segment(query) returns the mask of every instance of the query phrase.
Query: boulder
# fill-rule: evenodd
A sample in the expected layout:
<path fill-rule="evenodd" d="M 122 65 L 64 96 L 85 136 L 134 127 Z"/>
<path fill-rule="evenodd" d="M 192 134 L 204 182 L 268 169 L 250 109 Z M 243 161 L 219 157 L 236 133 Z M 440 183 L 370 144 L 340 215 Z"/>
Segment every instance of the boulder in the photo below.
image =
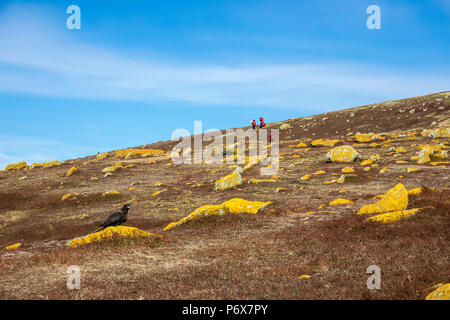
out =
<path fill-rule="evenodd" d="M 358 214 L 373 214 L 378 213 L 378 214 L 390 212 L 395 211 L 402 211 L 406 209 L 408 204 L 408 193 L 406 189 L 403 184 L 399 183 L 385 194 L 382 199 L 375 203 L 364 206 L 358 211 Z"/>
<path fill-rule="evenodd" d="M 330 150 L 326 155 L 326 157 L 327 161 L 336 162 L 342 162 L 349 163 L 361 158 L 361 156 L 353 147 L 349 145 L 344 145 L 346 146 L 342 146 L 336 147 Z"/>

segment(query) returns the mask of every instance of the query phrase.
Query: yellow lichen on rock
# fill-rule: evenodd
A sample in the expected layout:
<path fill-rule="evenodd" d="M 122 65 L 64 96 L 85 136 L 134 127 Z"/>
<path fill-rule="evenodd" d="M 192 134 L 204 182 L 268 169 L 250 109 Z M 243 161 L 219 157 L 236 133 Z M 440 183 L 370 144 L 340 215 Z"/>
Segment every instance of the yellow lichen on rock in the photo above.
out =
<path fill-rule="evenodd" d="M 341 170 L 343 173 L 353 173 L 356 171 L 352 168 L 354 167 L 346 167 Z"/>
<path fill-rule="evenodd" d="M 118 164 L 116 164 L 116 165 L 104 168 L 101 172 L 104 173 L 109 173 L 114 172 L 122 168 L 122 164 L 120 163 Z"/>
<path fill-rule="evenodd" d="M 167 189 L 161 189 L 163 190 L 159 190 L 153 193 L 152 196 L 156 196 L 162 193 L 163 192 L 167 191 Z"/>
<path fill-rule="evenodd" d="M 143 157 L 164 155 L 164 150 L 154 149 L 134 149 L 133 148 L 129 149 L 119 150 L 115 151 L 115 157 L 118 158 L 125 158 L 127 159 L 137 155 L 139 155 Z"/>
<path fill-rule="evenodd" d="M 239 167 L 230 174 L 220 179 L 215 182 L 215 191 L 222 191 L 242 184 L 242 179 L 241 174 L 244 170 L 240 167 Z"/>
<path fill-rule="evenodd" d="M 8 171 L 13 170 L 19 170 L 27 168 L 27 165 L 25 161 L 22 161 L 14 164 L 10 164 L 6 166 L 6 170 Z"/>
<path fill-rule="evenodd" d="M 321 175 L 326 173 L 326 172 L 322 170 L 319 170 L 311 174 L 316 175 Z"/>
<path fill-rule="evenodd" d="M 14 250 L 20 247 L 21 245 L 21 243 L 18 243 L 11 245 L 4 248 L 6 250 Z"/>
<path fill-rule="evenodd" d="M 422 130 L 421 135 L 422 137 L 427 138 L 433 139 L 438 138 L 450 138 L 450 127 L 445 127 L 447 128 L 441 127 L 443 128 L 430 129 L 426 129 Z"/>
<path fill-rule="evenodd" d="M 389 170 L 391 170 L 386 167 L 385 167 L 383 168 L 379 171 L 380 174 L 384 174 L 385 173 Z"/>
<path fill-rule="evenodd" d="M 90 234 L 84 237 L 77 238 L 70 241 L 67 244 L 68 247 L 73 248 L 77 247 L 81 245 L 85 245 L 94 242 L 101 241 L 101 240 L 115 237 L 126 238 L 148 238 L 152 237 L 156 240 L 161 240 L 162 236 L 157 234 L 151 233 L 133 227 L 119 226 L 114 227 L 109 227 L 101 231 Z"/>
<path fill-rule="evenodd" d="M 384 213 L 394 211 L 401 211 L 406 209 L 408 204 L 408 193 L 406 189 L 403 184 L 399 183 L 385 194 L 382 199 L 375 203 L 364 206 L 358 211 L 358 214 L 367 214 Z"/>
<path fill-rule="evenodd" d="M 311 142 L 311 145 L 315 147 L 320 146 L 325 146 L 332 147 L 336 144 L 340 142 L 340 140 L 325 139 L 316 139 Z"/>
<path fill-rule="evenodd" d="M 420 169 L 411 167 L 407 167 L 406 172 L 408 173 L 422 170 Z"/>
<path fill-rule="evenodd" d="M 44 168 L 49 168 L 56 167 L 62 165 L 60 164 L 62 163 L 57 160 L 53 160 L 55 161 L 48 162 L 44 162 Z"/>
<path fill-rule="evenodd" d="M 78 170 L 74 165 L 66 174 L 66 176 L 70 176 L 74 174 L 74 173 L 78 171 Z"/>
<path fill-rule="evenodd" d="M 414 188 L 408 191 L 408 195 L 418 195 L 422 193 L 423 191 L 423 189 L 421 188 Z"/>
<path fill-rule="evenodd" d="M 119 195 L 119 192 L 115 190 L 113 190 L 103 193 L 103 196 L 106 197 L 110 197 Z"/>
<path fill-rule="evenodd" d="M 444 285 L 441 285 L 435 290 L 426 296 L 425 300 L 450 300 L 450 283 L 448 283 Z"/>
<path fill-rule="evenodd" d="M 337 205 L 350 204 L 354 203 L 353 201 L 341 198 L 337 198 L 339 199 L 336 199 L 330 202 L 329 205 Z"/>
<path fill-rule="evenodd" d="M 362 166 L 370 165 L 373 164 L 373 160 L 372 159 L 368 159 L 363 161 L 359 164 Z"/>
<path fill-rule="evenodd" d="M 164 231 L 168 231 L 174 227 L 185 223 L 192 220 L 211 215 L 238 214 L 255 214 L 273 202 L 268 202 L 250 201 L 239 198 L 234 198 L 217 205 L 206 205 L 198 208 L 185 217 L 176 222 L 171 223 L 167 225 Z"/>
<path fill-rule="evenodd" d="M 355 140 L 359 142 L 367 142 L 375 140 L 385 140 L 385 138 L 380 135 L 372 133 L 365 134 L 357 133 L 355 136 Z"/>
<path fill-rule="evenodd" d="M 291 126 L 287 123 L 283 124 L 278 128 L 281 130 L 286 130 L 291 128 Z"/>
<path fill-rule="evenodd" d="M 72 192 L 74 193 L 70 193 L 62 196 L 61 201 L 63 201 L 67 200 L 71 198 L 75 198 L 80 194 L 76 192 Z"/>
<path fill-rule="evenodd" d="M 107 152 L 102 152 L 104 153 L 100 153 L 96 155 L 96 159 L 101 160 L 103 160 L 107 158 L 108 156 L 109 158 L 109 153 Z"/>
<path fill-rule="evenodd" d="M 301 180 L 307 180 L 312 176 L 310 174 L 306 174 L 299 179 Z"/>
<path fill-rule="evenodd" d="M 397 221 L 411 216 L 414 215 L 422 209 L 418 208 L 417 208 L 415 209 L 396 211 L 380 214 L 368 218 L 365 220 L 369 222 L 371 221 L 385 223 L 389 223 Z"/>
<path fill-rule="evenodd" d="M 351 146 L 347 145 L 343 146 L 336 147 L 330 150 L 326 155 L 326 157 L 327 161 L 338 162 L 343 162 L 348 163 L 352 162 L 361 157 L 359 153 Z"/>

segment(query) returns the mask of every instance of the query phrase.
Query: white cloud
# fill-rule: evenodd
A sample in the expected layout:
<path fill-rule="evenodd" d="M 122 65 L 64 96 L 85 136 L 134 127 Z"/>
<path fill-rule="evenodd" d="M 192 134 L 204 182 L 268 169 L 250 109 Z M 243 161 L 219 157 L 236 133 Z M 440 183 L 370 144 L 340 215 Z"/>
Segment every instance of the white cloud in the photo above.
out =
<path fill-rule="evenodd" d="M 28 7 L 12 6 L 0 15 L 0 91 L 8 93 L 41 95 L 74 98 L 103 99 L 114 99 L 152 102 L 169 100 L 209 105 L 213 104 L 283 107 L 290 108 L 340 106 L 333 99 L 344 96 L 379 98 L 398 98 L 424 94 L 448 89 L 450 81 L 448 74 L 415 73 L 403 70 L 393 70 L 379 66 L 370 66 L 351 63 L 309 63 L 242 66 L 202 65 L 146 59 L 134 59 L 120 52 L 105 49 L 81 42 L 59 21 L 55 20 L 37 7 L 30 11 Z M 55 28 L 55 24 L 61 25 L 60 29 Z"/>

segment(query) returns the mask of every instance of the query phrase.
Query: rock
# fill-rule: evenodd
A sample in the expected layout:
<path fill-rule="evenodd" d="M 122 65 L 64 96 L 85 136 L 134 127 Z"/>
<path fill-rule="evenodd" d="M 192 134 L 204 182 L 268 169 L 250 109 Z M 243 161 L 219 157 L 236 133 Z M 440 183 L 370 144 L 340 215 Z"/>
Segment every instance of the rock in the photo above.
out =
<path fill-rule="evenodd" d="M 385 140 L 385 138 L 380 135 L 375 134 L 371 132 L 371 133 L 366 134 L 362 134 L 358 132 L 355 136 L 356 141 L 361 142 L 367 142 L 375 140 Z"/>
<path fill-rule="evenodd" d="M 101 172 L 104 173 L 111 173 L 116 171 L 122 168 L 123 168 L 121 163 L 117 164 L 116 165 L 104 168 Z"/>
<path fill-rule="evenodd" d="M 119 226 L 109 227 L 103 230 L 98 232 L 92 233 L 84 237 L 76 238 L 72 240 L 68 241 L 66 245 L 70 248 L 74 248 L 83 245 L 104 240 L 105 239 L 116 237 L 125 238 L 153 238 L 156 240 L 162 240 L 162 236 L 157 234 L 150 233 L 133 227 Z"/>
<path fill-rule="evenodd" d="M 385 194 L 382 199 L 375 203 L 364 206 L 358 211 L 358 214 L 364 214 L 385 213 L 395 211 L 401 211 L 405 210 L 408 204 L 408 193 L 406 189 L 403 184 L 399 183 Z"/>
<path fill-rule="evenodd" d="M 50 168 L 60 166 L 62 163 L 57 160 L 55 160 L 51 162 L 44 162 L 44 168 Z"/>
<path fill-rule="evenodd" d="M 106 197 L 111 197 L 119 195 L 119 192 L 115 190 L 113 190 L 103 193 L 103 196 Z"/>
<path fill-rule="evenodd" d="M 234 172 L 226 176 L 215 182 L 215 191 L 222 191 L 242 184 L 242 179 L 241 174 L 244 170 L 240 167 L 238 167 Z"/>
<path fill-rule="evenodd" d="M 327 161 L 336 162 L 342 162 L 349 163 L 361 158 L 361 156 L 352 146 L 347 145 L 343 146 L 336 147 L 330 150 L 326 155 L 326 159 Z"/>
<path fill-rule="evenodd" d="M 332 147 L 336 144 L 340 142 L 340 140 L 336 140 L 326 139 L 325 140 L 321 139 L 316 139 L 311 142 L 311 145 L 315 147 L 320 146 L 325 146 Z"/>
<path fill-rule="evenodd" d="M 72 192 L 74 193 L 70 193 L 62 196 L 61 201 L 64 201 L 70 199 L 74 199 L 80 194 L 76 192 Z"/>
<path fill-rule="evenodd" d="M 450 138 L 450 127 L 445 128 L 441 127 L 443 128 L 430 129 L 426 129 L 422 130 L 421 135 L 422 137 L 431 138 L 429 139 L 442 138 Z"/>
<path fill-rule="evenodd" d="M 332 205 L 337 205 L 350 204 L 354 203 L 353 201 L 341 198 L 337 198 L 339 199 L 336 199 L 330 202 L 329 205 L 334 206 Z"/>
<path fill-rule="evenodd" d="M 404 210 L 400 211 L 395 211 L 387 213 L 385 213 L 373 216 L 366 219 L 366 221 L 370 222 L 371 221 L 385 223 L 389 223 L 397 221 L 411 216 L 414 215 L 422 209 L 417 208 L 417 209 Z"/>
<path fill-rule="evenodd" d="M 291 128 L 291 126 L 287 123 L 283 124 L 282 124 L 279 129 L 282 130 L 286 130 Z"/>
<path fill-rule="evenodd" d="M 444 285 L 441 285 L 435 290 L 426 296 L 425 300 L 450 300 L 450 283 L 448 283 Z"/>
<path fill-rule="evenodd" d="M 25 161 L 22 161 L 14 164 L 10 164 L 6 166 L 6 170 L 8 171 L 15 170 L 19 170 L 27 168 L 27 165 Z"/>
<path fill-rule="evenodd" d="M 66 176 L 70 176 L 74 174 L 74 173 L 78 171 L 78 170 L 74 165 L 66 174 Z"/>
<path fill-rule="evenodd" d="M 154 156 L 159 156 L 165 154 L 164 150 L 156 149 L 136 149 L 130 148 L 132 149 L 116 150 L 115 153 L 116 158 L 124 158 L 126 159 L 139 155 L 143 157 Z"/>
<path fill-rule="evenodd" d="M 198 208 L 185 217 L 176 222 L 170 223 L 163 231 L 167 231 L 175 227 L 195 219 L 199 219 L 206 216 L 213 215 L 236 214 L 257 214 L 261 210 L 273 202 L 269 202 L 249 201 L 239 198 L 233 198 L 233 199 L 226 201 L 219 205 L 206 205 Z"/>
<path fill-rule="evenodd" d="M 21 243 L 18 243 L 11 245 L 4 248 L 6 250 L 14 250 L 20 247 L 21 245 Z"/>

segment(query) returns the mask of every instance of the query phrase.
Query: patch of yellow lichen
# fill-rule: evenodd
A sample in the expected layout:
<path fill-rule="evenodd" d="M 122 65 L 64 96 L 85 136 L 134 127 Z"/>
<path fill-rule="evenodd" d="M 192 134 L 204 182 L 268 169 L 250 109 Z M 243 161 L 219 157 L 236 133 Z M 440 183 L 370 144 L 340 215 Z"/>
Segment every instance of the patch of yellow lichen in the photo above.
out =
<path fill-rule="evenodd" d="M 53 160 L 55 161 L 48 162 L 44 162 L 44 168 L 49 168 L 56 167 L 62 165 L 60 164 L 62 163 L 57 160 Z"/>
<path fill-rule="evenodd" d="M 76 192 L 72 192 L 74 193 L 70 193 L 62 196 L 61 201 L 63 201 L 67 200 L 71 198 L 75 198 L 80 194 Z"/>
<path fill-rule="evenodd" d="M 106 197 L 110 197 L 119 195 L 119 192 L 115 190 L 113 190 L 103 193 L 103 196 Z"/>
<path fill-rule="evenodd" d="M 359 142 L 367 142 L 375 140 L 385 140 L 385 138 L 380 135 L 372 133 L 365 134 L 357 133 L 355 136 L 355 140 Z"/>
<path fill-rule="evenodd" d="M 352 173 L 356 171 L 352 168 L 354 167 L 346 167 L 341 170 L 343 173 Z"/>
<path fill-rule="evenodd" d="M 78 170 L 74 165 L 66 174 L 66 176 L 70 176 L 74 174 L 74 173 L 78 171 Z"/>
<path fill-rule="evenodd" d="M 407 167 L 406 172 L 408 173 L 422 170 L 420 169 L 411 167 Z"/>
<path fill-rule="evenodd" d="M 41 163 L 34 163 L 30 165 L 29 168 L 30 169 L 39 168 L 37 167 L 41 167 L 45 164 Z"/>
<path fill-rule="evenodd" d="M 104 153 L 100 153 L 96 155 L 96 159 L 101 160 L 106 159 L 109 155 L 109 153 L 107 152 L 102 152 Z"/>
<path fill-rule="evenodd" d="M 299 179 L 301 180 L 307 180 L 312 176 L 310 174 L 306 174 Z"/>
<path fill-rule="evenodd" d="M 383 174 L 389 170 L 387 167 L 382 168 L 379 172 L 381 174 Z"/>
<path fill-rule="evenodd" d="M 423 191 L 423 189 L 421 188 L 414 188 L 408 191 L 408 195 L 418 195 L 422 193 Z"/>
<path fill-rule="evenodd" d="M 279 177 L 277 176 L 273 176 L 272 178 L 268 179 L 251 179 L 247 182 L 249 183 L 253 183 L 255 184 L 267 182 L 276 182 Z"/>
<path fill-rule="evenodd" d="M 257 214 L 261 210 L 273 202 L 268 202 L 250 201 L 239 198 L 234 198 L 217 205 L 206 205 L 198 208 L 185 217 L 176 222 L 170 223 L 163 231 L 167 231 L 176 226 L 178 226 L 192 220 L 197 219 L 211 215 L 212 216 L 216 215 L 233 214 Z"/>
<path fill-rule="evenodd" d="M 242 179 L 241 174 L 243 171 L 243 169 L 239 167 L 236 170 L 215 182 L 215 190 L 218 191 L 222 191 L 242 184 Z"/>
<path fill-rule="evenodd" d="M 116 164 L 116 165 L 104 168 L 101 172 L 104 173 L 109 173 L 114 172 L 122 168 L 122 164 L 120 163 Z"/>
<path fill-rule="evenodd" d="M 163 155 L 164 154 L 164 150 L 156 149 L 134 149 L 133 148 L 129 149 L 119 150 L 115 151 L 115 157 L 118 158 L 123 158 L 127 159 L 138 155 L 142 157 L 155 156 Z"/>
<path fill-rule="evenodd" d="M 6 166 L 6 170 L 19 170 L 27 168 L 27 165 L 25 161 L 22 161 L 14 164 L 10 164 Z"/>
<path fill-rule="evenodd" d="M 320 146 L 325 146 L 332 147 L 336 144 L 340 142 L 340 140 L 325 139 L 316 139 L 311 142 L 311 145 L 315 147 Z"/>
<path fill-rule="evenodd" d="M 366 221 L 372 221 L 384 223 L 389 223 L 397 221 L 411 216 L 414 215 L 422 209 L 419 208 L 415 208 L 417 209 L 403 210 L 390 212 L 377 215 L 367 218 Z"/>
<path fill-rule="evenodd" d="M 6 250 L 14 250 L 20 247 L 21 245 L 21 243 L 18 243 L 11 245 L 4 248 Z"/>
<path fill-rule="evenodd" d="M 368 159 L 363 161 L 359 164 L 362 166 L 370 165 L 373 164 L 373 160 L 372 159 Z"/>
<path fill-rule="evenodd" d="M 359 154 L 352 146 L 346 145 L 342 146 L 336 147 L 332 149 L 326 154 L 326 158 L 328 161 L 337 162 L 344 162 L 348 163 L 354 161 L 361 156 Z"/>
<path fill-rule="evenodd" d="M 326 172 L 322 170 L 319 170 L 317 171 L 311 174 L 315 175 L 319 175 L 327 173 Z"/>
<path fill-rule="evenodd" d="M 162 193 L 163 192 L 167 191 L 167 189 L 161 189 L 163 190 L 159 190 L 153 193 L 152 196 L 156 196 Z"/>
<path fill-rule="evenodd" d="M 311 277 L 311 275 L 305 274 L 301 275 L 297 278 L 302 279 L 306 279 Z"/>
<path fill-rule="evenodd" d="M 448 284 L 443 284 L 441 285 L 435 290 L 426 296 L 425 300 L 450 300 L 450 283 L 446 283 Z"/>
<path fill-rule="evenodd" d="M 450 125 L 449 127 L 445 127 L 433 129 L 426 129 L 422 130 L 421 135 L 423 137 L 434 139 L 437 138 L 450 138 Z"/>
<path fill-rule="evenodd" d="M 67 246 L 71 248 L 77 247 L 81 245 L 85 245 L 94 242 L 100 241 L 104 239 L 111 238 L 116 236 L 122 238 L 148 238 L 152 237 L 156 239 L 161 240 L 162 236 L 157 234 L 151 233 L 133 227 L 119 226 L 114 227 L 109 227 L 101 231 L 90 234 L 84 237 L 74 239 L 68 242 Z"/>
<path fill-rule="evenodd" d="M 337 198 L 339 199 L 336 199 L 330 202 L 329 205 L 337 205 L 350 204 L 354 203 L 353 201 L 341 198 Z"/>
<path fill-rule="evenodd" d="M 283 124 L 278 128 L 281 130 L 286 130 L 291 128 L 291 126 L 287 123 Z"/>
<path fill-rule="evenodd" d="M 399 183 L 385 194 L 382 199 L 375 203 L 364 206 L 358 211 L 358 214 L 367 214 L 384 213 L 394 211 L 400 211 L 405 210 L 408 204 L 408 193 L 406 189 L 403 184 Z"/>

